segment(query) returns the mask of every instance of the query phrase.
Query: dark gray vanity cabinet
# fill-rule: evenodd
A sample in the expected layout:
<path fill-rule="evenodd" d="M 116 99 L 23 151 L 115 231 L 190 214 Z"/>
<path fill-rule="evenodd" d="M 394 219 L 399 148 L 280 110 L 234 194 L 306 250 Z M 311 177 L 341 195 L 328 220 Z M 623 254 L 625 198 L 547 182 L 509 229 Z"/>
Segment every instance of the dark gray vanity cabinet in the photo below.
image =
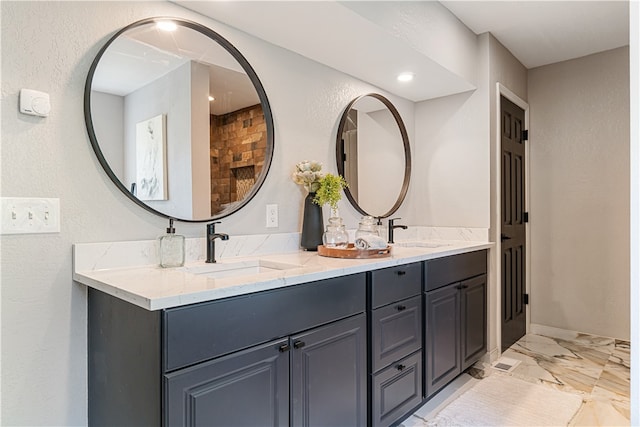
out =
<path fill-rule="evenodd" d="M 371 345 L 370 359 L 371 373 L 371 426 L 388 426 L 393 424 L 417 406 L 422 400 L 423 395 L 422 354 L 422 262 L 377 270 L 371 272 L 370 295 L 370 323 Z"/>
<path fill-rule="evenodd" d="M 366 402 L 363 398 L 366 387 L 366 323 L 364 313 L 298 335 L 274 341 L 190 367 L 165 375 L 166 419 L 169 426 L 333 426 L 364 426 L 366 422 Z"/>
<path fill-rule="evenodd" d="M 367 422 L 366 317 L 366 274 L 363 273 L 159 311 L 148 311 L 96 290 L 89 289 L 89 425 L 182 426 L 225 426 L 244 425 L 277 426 L 333 425 L 365 426 Z"/>
<path fill-rule="evenodd" d="M 487 338 L 487 280 L 486 276 L 487 268 L 486 251 L 479 251 L 427 261 L 425 267 L 425 366 L 426 396 L 430 397 L 479 359 L 486 352 Z"/>

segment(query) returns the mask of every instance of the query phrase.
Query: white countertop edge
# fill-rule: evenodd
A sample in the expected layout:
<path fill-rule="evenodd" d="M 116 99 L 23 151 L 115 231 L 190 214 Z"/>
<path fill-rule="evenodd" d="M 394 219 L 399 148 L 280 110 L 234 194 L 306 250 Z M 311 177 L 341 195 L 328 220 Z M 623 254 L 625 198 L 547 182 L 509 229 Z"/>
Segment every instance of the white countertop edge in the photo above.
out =
<path fill-rule="evenodd" d="M 186 305 L 281 288 L 309 282 L 333 278 L 384 268 L 485 249 L 494 248 L 494 242 L 463 242 L 457 241 L 438 248 L 410 248 L 394 247 L 391 257 L 367 259 L 342 259 L 321 257 L 314 252 L 302 252 L 262 256 L 261 259 L 294 260 L 289 262 L 298 263 L 302 260 L 302 267 L 260 275 L 221 279 L 215 279 L 174 269 L 164 269 L 153 266 L 130 267 L 117 269 L 74 271 L 73 277 L 75 281 L 151 311 L 178 307 Z M 148 280 L 151 285 L 144 289 L 143 280 Z M 175 287 L 181 289 L 172 289 L 174 282 L 183 284 Z M 163 287 L 162 282 L 172 284 Z"/>

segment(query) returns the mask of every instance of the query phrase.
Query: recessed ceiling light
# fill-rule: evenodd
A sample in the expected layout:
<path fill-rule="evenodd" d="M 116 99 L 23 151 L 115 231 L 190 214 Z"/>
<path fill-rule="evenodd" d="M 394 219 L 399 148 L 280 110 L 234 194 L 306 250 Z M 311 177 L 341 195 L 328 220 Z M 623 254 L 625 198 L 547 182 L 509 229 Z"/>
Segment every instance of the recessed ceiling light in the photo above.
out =
<path fill-rule="evenodd" d="M 157 21 L 156 24 L 157 28 L 163 31 L 171 32 L 176 30 L 177 28 L 177 24 L 172 21 L 169 20 L 165 21 Z"/>
<path fill-rule="evenodd" d="M 414 73 L 410 72 L 403 72 L 397 76 L 397 80 L 401 82 L 408 82 L 414 79 Z"/>
<path fill-rule="evenodd" d="M 215 100 L 216 99 L 212 96 L 210 95 L 209 94 L 208 99 L 210 102 Z"/>

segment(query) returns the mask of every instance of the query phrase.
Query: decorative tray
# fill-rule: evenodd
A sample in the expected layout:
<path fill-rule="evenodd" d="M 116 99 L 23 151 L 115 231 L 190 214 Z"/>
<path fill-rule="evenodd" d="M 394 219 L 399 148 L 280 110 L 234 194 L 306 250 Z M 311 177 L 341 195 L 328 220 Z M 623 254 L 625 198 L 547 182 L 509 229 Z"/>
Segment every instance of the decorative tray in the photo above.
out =
<path fill-rule="evenodd" d="M 373 258 L 381 258 L 390 256 L 391 250 L 391 246 L 387 245 L 387 247 L 383 249 L 356 249 L 353 243 L 349 243 L 347 248 L 330 248 L 320 245 L 317 248 L 318 255 L 327 257 L 356 259 Z"/>

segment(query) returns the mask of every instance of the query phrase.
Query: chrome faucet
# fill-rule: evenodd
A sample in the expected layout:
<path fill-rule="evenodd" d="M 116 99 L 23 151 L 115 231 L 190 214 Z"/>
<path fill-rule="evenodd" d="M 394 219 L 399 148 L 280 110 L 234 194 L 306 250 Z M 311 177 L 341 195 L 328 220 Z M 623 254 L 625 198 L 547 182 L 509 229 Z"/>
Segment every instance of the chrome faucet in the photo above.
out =
<path fill-rule="evenodd" d="M 394 229 L 397 228 L 405 229 L 409 228 L 405 225 L 395 225 L 393 221 L 398 220 L 402 218 L 394 218 L 388 220 L 388 243 L 394 243 Z"/>
<path fill-rule="evenodd" d="M 207 230 L 207 250 L 206 263 L 216 263 L 215 254 L 215 240 L 219 238 L 224 241 L 229 240 L 228 234 L 215 232 L 215 224 L 222 223 L 219 221 L 207 224 L 206 228 Z"/>

